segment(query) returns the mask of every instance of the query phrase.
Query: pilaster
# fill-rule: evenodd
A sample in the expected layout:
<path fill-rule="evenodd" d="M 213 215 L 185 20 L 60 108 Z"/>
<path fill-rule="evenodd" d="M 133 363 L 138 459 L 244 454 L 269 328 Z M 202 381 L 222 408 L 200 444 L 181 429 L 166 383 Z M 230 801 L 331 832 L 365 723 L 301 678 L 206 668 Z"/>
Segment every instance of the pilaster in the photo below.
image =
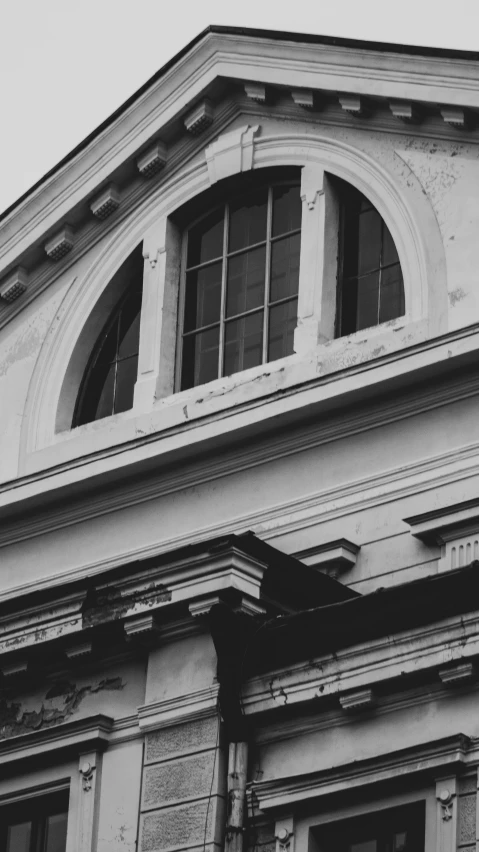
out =
<path fill-rule="evenodd" d="M 294 338 L 294 351 L 301 354 L 314 350 L 318 343 L 333 339 L 336 305 L 338 207 L 329 179 L 322 168 L 312 165 L 306 165 L 302 171 L 301 187 L 302 209 L 302 229 L 298 302 L 298 320 Z"/>
<path fill-rule="evenodd" d="M 457 834 L 457 780 L 455 776 L 451 776 L 437 780 L 436 785 L 437 817 L 436 846 L 436 852 L 456 852 Z"/>
<path fill-rule="evenodd" d="M 102 765 L 102 756 L 100 752 L 94 751 L 79 754 L 78 773 L 76 780 L 72 779 L 71 795 L 73 808 L 76 818 L 76 823 L 71 844 L 70 841 L 71 835 L 69 830 L 68 838 L 69 842 L 68 852 L 91 852 L 96 846 L 98 819 L 98 804 L 100 797 L 101 771 Z"/>

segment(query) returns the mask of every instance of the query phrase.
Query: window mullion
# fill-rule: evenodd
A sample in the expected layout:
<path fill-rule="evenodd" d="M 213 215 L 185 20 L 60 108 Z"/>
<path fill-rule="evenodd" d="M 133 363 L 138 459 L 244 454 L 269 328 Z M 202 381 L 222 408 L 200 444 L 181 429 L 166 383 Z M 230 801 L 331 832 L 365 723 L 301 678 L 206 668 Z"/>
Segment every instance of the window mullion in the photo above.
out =
<path fill-rule="evenodd" d="M 226 306 L 227 268 L 227 264 L 229 223 L 229 204 L 225 204 L 224 222 L 223 245 L 222 278 L 221 287 L 220 321 L 219 336 L 219 353 L 218 376 L 223 377 L 224 361 L 225 320 Z"/>
<path fill-rule="evenodd" d="M 268 357 L 269 312 L 268 306 L 269 302 L 270 290 L 271 260 L 271 243 L 272 221 L 272 200 L 273 190 L 271 185 L 268 190 L 267 220 L 266 237 L 265 281 L 264 292 L 263 338 L 262 357 L 262 364 L 267 363 Z"/>

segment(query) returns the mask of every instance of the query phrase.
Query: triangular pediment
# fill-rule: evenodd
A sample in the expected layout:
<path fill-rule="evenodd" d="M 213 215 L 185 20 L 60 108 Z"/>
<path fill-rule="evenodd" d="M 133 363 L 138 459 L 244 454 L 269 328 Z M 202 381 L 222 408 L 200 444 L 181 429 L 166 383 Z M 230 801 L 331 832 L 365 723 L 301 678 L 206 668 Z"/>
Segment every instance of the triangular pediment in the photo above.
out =
<path fill-rule="evenodd" d="M 252 126 L 262 115 L 307 121 L 314 125 L 374 121 L 380 130 L 418 124 L 427 115 L 429 133 L 455 133 L 479 107 L 478 73 L 479 59 L 475 54 L 400 47 L 294 34 L 212 27 L 200 35 L 162 69 L 8 211 L 1 218 L 0 241 L 0 326 L 10 319 L 107 231 L 106 216 L 118 207 L 131 211 L 151 190 L 153 176 L 156 184 L 196 156 L 240 115 Z"/>

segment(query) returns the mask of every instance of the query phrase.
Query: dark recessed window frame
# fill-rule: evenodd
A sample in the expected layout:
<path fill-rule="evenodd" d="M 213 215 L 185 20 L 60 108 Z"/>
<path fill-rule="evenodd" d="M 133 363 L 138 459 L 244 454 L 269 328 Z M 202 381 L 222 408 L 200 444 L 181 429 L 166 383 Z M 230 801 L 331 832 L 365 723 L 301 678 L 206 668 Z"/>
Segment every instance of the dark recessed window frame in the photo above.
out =
<path fill-rule="evenodd" d="M 343 337 L 361 330 L 373 327 L 405 315 L 405 300 L 403 276 L 395 243 L 385 222 L 371 202 L 355 188 L 336 179 L 340 212 L 336 329 L 336 337 Z"/>
<path fill-rule="evenodd" d="M 139 348 L 140 322 L 142 295 L 142 279 L 135 278 L 124 292 L 107 321 L 96 342 L 84 373 L 77 399 L 72 424 L 73 428 L 131 409 L 133 402 L 133 392 L 137 377 Z M 128 333 L 132 344 L 121 352 Z"/>
<path fill-rule="evenodd" d="M 292 354 L 292 325 L 296 326 L 299 274 L 299 258 L 301 234 L 301 212 L 298 226 L 274 233 L 273 208 L 278 193 L 292 189 L 297 190 L 297 205 L 301 211 L 300 179 L 275 180 L 243 191 L 230 194 L 226 200 L 217 204 L 191 222 L 184 232 L 182 252 L 175 388 L 180 391 L 209 381 Z M 228 276 L 234 264 L 252 258 L 255 253 L 259 268 L 264 268 L 264 288 L 261 302 L 239 310 L 230 310 L 230 290 L 228 286 Z M 262 192 L 266 193 L 266 228 L 264 237 L 231 249 L 231 220 L 240 202 Z M 188 322 L 188 300 L 192 277 L 204 273 L 218 279 L 216 289 L 220 291 L 218 316 L 209 322 Z M 297 241 L 297 281 L 291 285 L 292 291 L 278 297 L 271 291 L 273 255 L 278 246 L 291 239 Z M 221 222 L 221 251 L 215 256 L 196 263 L 191 263 L 190 238 L 195 228 L 216 215 Z M 238 352 L 227 338 L 235 324 L 245 326 L 252 322 L 257 324 L 256 337 L 261 336 L 261 353 L 255 364 L 245 363 L 246 340 L 239 338 Z M 201 375 L 201 358 L 191 351 L 200 337 L 208 334 L 212 337 L 211 351 L 216 364 L 215 373 L 204 379 Z M 281 338 L 280 323 L 272 323 L 275 310 L 285 314 L 283 341 L 272 340 L 272 327 Z M 236 360 L 237 364 L 231 370 L 227 366 Z M 228 348 L 234 354 L 228 358 Z M 196 283 L 196 294 L 200 289 Z M 196 303 L 196 314 L 200 311 Z"/>
<path fill-rule="evenodd" d="M 317 852 L 425 852 L 425 799 L 409 804 L 390 808 L 329 824 L 315 827 L 312 830 L 316 843 Z"/>
<path fill-rule="evenodd" d="M 34 797 L 16 802 L 10 805 L 0 806 L 0 852 L 65 852 L 66 846 L 69 799 L 69 788 L 51 794 Z"/>

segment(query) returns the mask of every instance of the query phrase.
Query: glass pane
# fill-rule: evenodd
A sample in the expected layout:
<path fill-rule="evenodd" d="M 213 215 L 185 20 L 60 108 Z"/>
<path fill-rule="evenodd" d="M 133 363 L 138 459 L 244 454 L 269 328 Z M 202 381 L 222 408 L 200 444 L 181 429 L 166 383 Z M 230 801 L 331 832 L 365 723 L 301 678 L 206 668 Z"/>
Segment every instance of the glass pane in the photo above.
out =
<path fill-rule="evenodd" d="M 116 387 L 115 391 L 114 414 L 131 409 L 133 405 L 133 400 L 134 388 L 137 377 L 138 357 L 134 356 L 117 363 L 117 368 Z"/>
<path fill-rule="evenodd" d="M 218 377 L 219 345 L 219 326 L 200 333 L 184 338 L 183 349 L 182 380 L 182 390 L 208 382 Z"/>
<path fill-rule="evenodd" d="M 382 323 L 400 316 L 404 315 L 404 292 L 402 272 L 399 264 L 381 270 L 380 304 L 379 315 L 379 322 Z"/>
<path fill-rule="evenodd" d="M 301 227 L 301 216 L 302 208 L 299 185 L 293 186 L 281 186 L 273 188 L 273 218 L 272 235 L 277 236 L 299 228 Z"/>
<path fill-rule="evenodd" d="M 44 852 L 65 852 L 66 847 L 67 825 L 67 813 L 62 813 L 49 816 L 46 821 L 46 834 L 45 839 Z"/>
<path fill-rule="evenodd" d="M 381 230 L 382 220 L 375 208 L 370 210 L 360 215 L 359 220 L 359 263 L 358 274 L 360 275 L 378 268 L 380 264 L 381 234 Z"/>
<path fill-rule="evenodd" d="M 226 323 L 225 329 L 224 375 L 228 375 L 257 365 L 262 363 L 263 311 Z"/>
<path fill-rule="evenodd" d="M 264 246 L 239 255 L 229 258 L 228 263 L 227 283 L 226 316 L 233 316 L 260 306 L 264 301 L 264 291 L 266 247 Z"/>
<path fill-rule="evenodd" d="M 114 388 L 115 372 L 116 366 L 113 364 L 104 366 L 100 365 L 93 370 L 90 376 L 86 390 L 86 397 L 88 394 L 89 399 L 85 399 L 86 408 L 90 409 L 90 399 L 92 405 L 92 416 L 81 422 L 87 422 L 109 416 L 113 413 Z"/>
<path fill-rule="evenodd" d="M 195 266 L 213 259 L 221 257 L 223 253 L 224 207 L 220 207 L 196 225 L 191 228 L 188 235 L 187 267 Z"/>
<path fill-rule="evenodd" d="M 189 331 L 219 321 L 221 305 L 221 294 L 222 262 L 187 273 L 185 303 L 184 332 Z"/>
<path fill-rule="evenodd" d="M 393 852 L 404 852 L 407 844 L 407 832 L 404 831 L 394 834 L 393 841 Z"/>
<path fill-rule="evenodd" d="M 390 232 L 383 220 L 383 235 L 382 258 L 382 265 L 384 266 L 399 262 L 397 251 Z"/>
<path fill-rule="evenodd" d="M 124 358 L 138 353 L 141 303 L 141 293 L 134 293 L 126 301 L 121 311 L 120 318 L 119 339 L 118 358 Z"/>
<path fill-rule="evenodd" d="M 97 358 L 95 363 L 109 364 L 113 362 L 116 358 L 118 338 L 119 317 L 117 317 L 111 326 L 99 350 Z"/>
<path fill-rule="evenodd" d="M 29 852 L 31 836 L 32 826 L 31 822 L 26 822 L 20 824 L 10 825 L 7 830 L 7 839 L 6 852 Z"/>
<path fill-rule="evenodd" d="M 269 325 L 268 361 L 272 361 L 284 357 L 293 353 L 294 332 L 297 322 L 297 299 L 270 308 Z"/>
<path fill-rule="evenodd" d="M 291 237 L 287 237 L 272 243 L 271 269 L 270 301 L 274 301 L 296 295 L 298 291 L 299 277 L 300 242 L 300 235 L 299 233 Z"/>
<path fill-rule="evenodd" d="M 266 236 L 267 208 L 267 189 L 263 188 L 239 199 L 230 205 L 230 219 L 228 252 L 232 252 L 265 240 Z"/>
<path fill-rule="evenodd" d="M 341 320 L 340 335 L 343 336 L 356 332 L 357 310 L 357 301 L 358 289 L 357 278 L 344 281 L 342 286 L 341 299 Z"/>
<path fill-rule="evenodd" d="M 350 852 L 376 852 L 377 848 L 377 842 L 374 838 L 373 840 L 365 841 L 357 843 L 351 844 L 349 848 Z"/>
<path fill-rule="evenodd" d="M 363 277 L 358 280 L 357 301 L 357 315 L 356 330 L 378 325 L 379 291 L 379 271 Z"/>

